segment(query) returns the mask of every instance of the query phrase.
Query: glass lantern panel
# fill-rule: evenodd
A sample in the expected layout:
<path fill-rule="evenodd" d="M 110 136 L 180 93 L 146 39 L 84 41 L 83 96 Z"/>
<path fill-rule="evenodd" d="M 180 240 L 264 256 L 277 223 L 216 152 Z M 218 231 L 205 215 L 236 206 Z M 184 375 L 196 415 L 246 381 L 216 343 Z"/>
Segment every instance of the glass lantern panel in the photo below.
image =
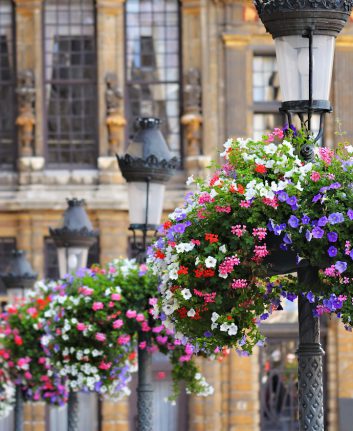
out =
<path fill-rule="evenodd" d="M 59 269 L 60 277 L 64 277 L 67 274 L 73 274 L 77 272 L 80 268 L 84 268 L 87 264 L 88 252 L 88 248 L 80 247 L 58 247 L 58 253 Z"/>
<path fill-rule="evenodd" d="M 283 101 L 309 100 L 309 39 L 301 36 L 283 36 L 275 39 L 276 52 L 279 71 L 280 85 L 283 97 Z M 313 35 L 313 100 L 329 100 L 333 64 L 335 40 L 334 36 L 317 35 Z"/>
<path fill-rule="evenodd" d="M 7 293 L 8 303 L 11 304 L 15 304 L 21 302 L 22 299 L 24 298 L 25 294 L 24 290 L 20 287 L 16 288 L 9 288 L 7 289 Z"/>
<path fill-rule="evenodd" d="M 147 222 L 146 219 L 147 185 L 145 182 L 131 182 L 128 184 L 129 210 L 130 224 L 146 224 L 159 225 L 162 213 L 165 185 L 158 183 L 149 183 L 148 206 Z"/>

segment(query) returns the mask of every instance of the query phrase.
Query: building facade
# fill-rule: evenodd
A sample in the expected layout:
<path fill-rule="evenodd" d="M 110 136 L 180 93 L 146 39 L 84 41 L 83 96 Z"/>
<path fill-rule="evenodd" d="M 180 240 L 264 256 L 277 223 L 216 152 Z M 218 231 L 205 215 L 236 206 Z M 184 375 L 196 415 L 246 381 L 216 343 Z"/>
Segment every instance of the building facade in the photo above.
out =
<path fill-rule="evenodd" d="M 133 130 L 135 116 L 159 116 L 162 120 L 162 130 L 174 154 L 182 159 L 182 167 L 169 185 L 165 200 L 166 214 L 182 201 L 186 178 L 191 174 L 203 175 L 210 160 L 217 157 L 224 141 L 230 136 L 258 136 L 284 121 L 278 113 L 280 97 L 273 42 L 259 21 L 250 1 L 241 0 L 0 0 L 0 269 L 5 267 L 9 251 L 14 247 L 26 250 L 33 266 L 42 276 L 55 278 L 57 274 L 56 250 L 48 237 L 48 227 L 58 225 L 68 197 L 78 197 L 86 200 L 90 218 L 99 232 L 99 245 L 91 251 L 91 262 L 107 262 L 115 257 L 129 255 L 127 190 L 114 155 L 123 151 Z M 156 415 L 160 420 L 155 426 L 155 431 L 275 431 L 296 430 L 295 363 L 293 356 L 297 334 L 295 318 L 289 317 L 268 325 L 265 330 L 271 339 L 266 349 L 248 358 L 241 358 L 232 353 L 223 363 L 200 362 L 201 369 L 215 388 L 215 395 L 208 398 L 182 398 L 175 409 L 163 407 L 163 398 L 167 392 L 168 366 L 157 357 L 155 361 Z M 326 349 L 326 417 L 329 431 L 350 430 L 349 413 L 353 406 L 353 345 L 351 336 L 332 320 L 324 324 L 324 342 Z M 331 100 L 335 111 L 326 121 L 324 143 L 331 145 L 353 136 L 353 21 L 337 40 Z M 101 402 L 82 396 L 82 430 L 126 431 L 134 429 L 134 401 Z M 26 406 L 26 430 L 63 430 L 65 411 L 48 411 L 40 404 Z M 167 380 L 159 379 L 161 369 L 166 373 Z"/>

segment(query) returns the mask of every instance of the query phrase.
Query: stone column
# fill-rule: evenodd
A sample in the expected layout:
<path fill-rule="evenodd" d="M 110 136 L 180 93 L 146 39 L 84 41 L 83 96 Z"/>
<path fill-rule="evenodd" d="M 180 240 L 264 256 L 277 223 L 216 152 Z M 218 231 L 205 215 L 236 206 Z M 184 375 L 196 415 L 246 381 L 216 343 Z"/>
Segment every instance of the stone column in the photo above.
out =
<path fill-rule="evenodd" d="M 33 78 L 33 112 L 30 108 L 25 112 L 20 111 L 17 122 L 19 129 L 19 145 L 25 136 L 28 142 L 27 146 L 20 145 L 19 152 L 18 166 L 19 174 L 19 185 L 26 185 L 38 181 L 37 177 L 40 177 L 45 164 L 44 155 L 44 140 L 43 113 L 44 109 L 43 102 L 43 91 L 44 87 L 43 82 L 43 43 L 42 18 L 43 0 L 15 0 L 16 6 L 16 28 L 17 32 L 16 37 L 17 69 L 20 74 L 32 74 Z"/>
<path fill-rule="evenodd" d="M 252 52 L 249 48 L 250 36 L 241 36 L 224 33 L 223 38 L 225 53 L 225 132 L 227 137 L 231 137 L 250 136 L 252 131 L 252 112 L 251 108 L 252 102 Z"/>
<path fill-rule="evenodd" d="M 123 151 L 125 136 L 125 125 L 123 95 L 122 89 L 124 88 L 125 76 L 125 57 L 124 34 L 124 0 L 97 0 L 97 46 L 98 68 L 98 98 L 99 132 L 99 156 L 98 160 L 99 178 L 100 185 L 114 184 L 123 182 L 114 153 Z"/>
<path fill-rule="evenodd" d="M 229 429 L 233 431 L 259 431 L 259 424 L 260 420 L 259 409 L 259 365 L 258 350 L 255 350 L 253 355 L 249 357 L 239 357 L 235 351 L 232 351 L 230 357 L 230 373 L 229 377 L 230 385 L 229 412 Z"/>
<path fill-rule="evenodd" d="M 28 402 L 24 404 L 24 431 L 31 431 L 35 429 L 37 431 L 46 431 L 46 414 L 45 403 L 41 402 L 31 403 Z"/>

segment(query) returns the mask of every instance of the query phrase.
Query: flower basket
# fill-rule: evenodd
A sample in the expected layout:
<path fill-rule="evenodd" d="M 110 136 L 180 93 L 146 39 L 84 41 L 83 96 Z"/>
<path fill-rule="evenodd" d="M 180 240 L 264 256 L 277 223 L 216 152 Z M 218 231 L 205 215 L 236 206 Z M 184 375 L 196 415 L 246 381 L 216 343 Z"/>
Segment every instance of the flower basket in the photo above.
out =
<path fill-rule="evenodd" d="M 184 207 L 178 208 L 171 214 L 161 230 L 162 236 L 152 247 L 149 260 L 155 273 L 161 276 L 160 290 L 161 298 L 159 305 L 167 326 L 208 354 L 225 346 L 235 346 L 239 351 L 250 353 L 255 344 L 261 342 L 258 325 L 278 307 L 282 293 L 307 295 L 317 304 L 316 313 L 339 311 L 345 323 L 349 324 L 348 307 L 351 303 L 350 283 L 353 279 L 353 256 L 350 240 L 353 230 L 353 162 L 351 146 L 341 145 L 336 152 L 326 148 L 316 149 L 314 161 L 306 163 L 300 158 L 298 149 L 305 143 L 310 144 L 305 133 L 286 139 L 282 130 L 276 129 L 273 133 L 258 141 L 240 139 L 227 141 L 223 155 L 225 162 L 208 181 L 196 180 L 197 189 L 186 196 Z M 269 276 L 292 272 L 307 265 L 320 268 L 321 284 L 313 294 L 309 286 L 305 286 L 288 277 L 269 278 Z M 331 308 L 323 305 L 331 296 L 337 299 Z M 346 286 L 342 296 L 342 284 Z"/>

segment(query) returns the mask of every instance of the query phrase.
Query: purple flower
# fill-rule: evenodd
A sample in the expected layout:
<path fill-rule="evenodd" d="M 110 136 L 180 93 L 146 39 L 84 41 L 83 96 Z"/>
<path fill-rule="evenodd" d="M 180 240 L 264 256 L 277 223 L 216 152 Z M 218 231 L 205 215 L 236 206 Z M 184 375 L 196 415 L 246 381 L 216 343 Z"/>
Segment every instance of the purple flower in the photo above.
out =
<path fill-rule="evenodd" d="M 279 191 L 277 195 L 279 201 L 284 202 L 286 202 L 289 196 L 288 195 L 285 191 L 281 190 L 283 191 Z"/>
<path fill-rule="evenodd" d="M 348 209 L 347 214 L 348 218 L 351 220 L 353 220 L 353 211 L 352 209 Z"/>
<path fill-rule="evenodd" d="M 328 219 L 329 223 L 333 225 L 333 224 L 337 224 L 343 222 L 344 220 L 343 214 L 336 212 L 338 213 L 333 213 L 329 215 Z"/>
<path fill-rule="evenodd" d="M 297 204 L 297 198 L 295 196 L 291 196 L 286 199 L 286 203 L 291 206 L 296 206 Z"/>
<path fill-rule="evenodd" d="M 205 331 L 204 334 L 205 337 L 208 338 L 212 336 L 212 332 L 208 331 Z"/>
<path fill-rule="evenodd" d="M 349 255 L 352 260 L 353 260 L 353 250 L 352 250 Z"/>
<path fill-rule="evenodd" d="M 309 224 L 310 222 L 310 217 L 309 217 L 306 215 L 305 214 L 302 218 L 302 220 L 301 220 L 303 225 Z"/>
<path fill-rule="evenodd" d="M 297 228 L 299 225 L 299 220 L 296 216 L 292 215 L 291 215 L 288 221 L 289 226 L 291 226 L 293 228 Z"/>
<path fill-rule="evenodd" d="M 337 254 L 337 248 L 333 246 L 330 246 L 328 250 L 328 255 L 331 257 L 335 257 Z"/>
<path fill-rule="evenodd" d="M 337 261 L 335 264 L 335 268 L 340 274 L 344 272 L 345 270 L 346 272 L 347 267 L 347 263 L 344 261 Z"/>
<path fill-rule="evenodd" d="M 329 187 L 329 189 L 337 189 L 341 188 L 341 184 L 339 182 L 336 182 L 332 183 Z"/>
<path fill-rule="evenodd" d="M 270 220 L 267 225 L 267 229 L 271 232 L 275 231 L 274 230 L 274 225 L 272 220 Z"/>
<path fill-rule="evenodd" d="M 308 242 L 310 242 L 312 238 L 312 233 L 308 230 L 306 230 L 305 236 Z"/>
<path fill-rule="evenodd" d="M 191 222 L 189 220 L 188 222 L 175 224 L 170 230 L 171 230 L 176 233 L 183 234 L 185 231 L 186 227 L 190 226 Z"/>
<path fill-rule="evenodd" d="M 335 232 L 329 232 L 327 235 L 328 241 L 331 242 L 336 242 L 338 238 L 338 234 Z"/>
<path fill-rule="evenodd" d="M 320 194 L 315 195 L 312 200 L 313 203 L 315 203 L 321 199 L 322 198 L 322 194 L 318 193 Z"/>
<path fill-rule="evenodd" d="M 308 300 L 310 303 L 314 303 L 315 301 L 315 296 L 311 291 L 309 292 L 308 292 L 306 296 Z"/>
<path fill-rule="evenodd" d="M 312 237 L 317 239 L 321 239 L 322 238 L 324 234 L 324 230 L 321 228 L 317 226 L 313 228 L 312 233 Z"/>
<path fill-rule="evenodd" d="M 322 227 L 326 225 L 328 222 L 328 218 L 325 216 L 322 217 L 318 220 L 317 225 Z"/>
<path fill-rule="evenodd" d="M 264 320 L 268 319 L 269 315 L 268 313 L 262 313 L 264 314 L 260 315 L 260 320 Z"/>
<path fill-rule="evenodd" d="M 286 233 L 283 238 L 283 242 L 286 244 L 292 244 L 291 236 Z"/>

